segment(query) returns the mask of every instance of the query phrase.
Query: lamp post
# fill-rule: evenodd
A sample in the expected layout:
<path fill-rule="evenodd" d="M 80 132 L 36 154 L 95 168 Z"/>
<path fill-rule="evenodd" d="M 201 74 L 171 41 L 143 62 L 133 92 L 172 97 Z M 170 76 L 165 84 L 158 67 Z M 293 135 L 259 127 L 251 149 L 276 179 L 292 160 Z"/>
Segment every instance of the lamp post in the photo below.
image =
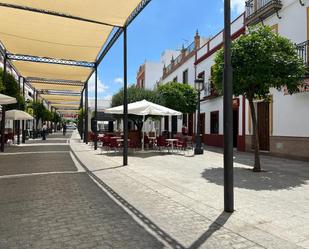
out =
<path fill-rule="evenodd" d="M 195 149 L 194 150 L 194 154 L 197 155 L 203 154 L 203 148 L 201 143 L 200 118 L 200 96 L 201 92 L 204 88 L 204 79 L 202 78 L 197 78 L 194 85 L 196 90 L 198 91 L 198 106 L 197 123 L 196 141 Z"/>

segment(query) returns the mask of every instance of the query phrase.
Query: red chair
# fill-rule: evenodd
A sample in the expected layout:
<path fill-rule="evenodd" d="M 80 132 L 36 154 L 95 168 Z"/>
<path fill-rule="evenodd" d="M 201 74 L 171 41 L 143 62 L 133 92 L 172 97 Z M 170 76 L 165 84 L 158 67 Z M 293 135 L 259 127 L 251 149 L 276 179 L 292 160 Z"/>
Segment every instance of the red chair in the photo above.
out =
<path fill-rule="evenodd" d="M 132 148 L 134 152 L 136 148 L 137 150 L 138 146 L 138 142 L 135 140 L 130 140 L 128 146 L 131 150 Z"/>
<path fill-rule="evenodd" d="M 110 148 L 110 144 L 111 140 L 110 136 L 105 136 L 100 139 L 102 143 L 101 151 L 101 153 L 103 149 L 104 149 L 105 147 L 107 152 Z"/>
<path fill-rule="evenodd" d="M 164 150 L 167 146 L 167 144 L 166 140 L 163 136 L 160 136 L 157 138 L 156 147 L 159 151 L 160 150 L 163 148 Z"/>
<path fill-rule="evenodd" d="M 149 150 L 149 147 L 150 141 L 148 136 L 146 135 L 144 135 L 144 146 L 148 148 Z"/>
<path fill-rule="evenodd" d="M 114 149 L 115 153 L 117 150 L 118 149 L 122 147 L 123 146 L 119 143 L 118 143 L 116 139 L 111 138 L 110 141 L 109 147 L 110 149 Z"/>
<path fill-rule="evenodd" d="M 184 139 L 179 139 L 175 145 L 175 149 L 176 148 L 180 150 L 183 150 L 185 152 L 187 148 L 187 141 Z"/>

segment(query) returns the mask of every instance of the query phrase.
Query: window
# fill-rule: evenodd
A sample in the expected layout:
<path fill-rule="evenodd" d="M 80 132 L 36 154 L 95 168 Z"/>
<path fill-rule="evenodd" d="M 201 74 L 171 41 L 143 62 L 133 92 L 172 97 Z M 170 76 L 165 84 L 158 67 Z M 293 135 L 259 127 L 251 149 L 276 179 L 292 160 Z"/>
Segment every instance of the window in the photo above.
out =
<path fill-rule="evenodd" d="M 184 84 L 188 84 L 188 69 L 184 71 L 183 72 L 183 82 Z"/>
<path fill-rule="evenodd" d="M 218 134 L 219 132 L 219 111 L 214 111 L 216 112 L 211 112 L 211 125 L 210 123 L 211 129 L 211 134 Z"/>
<path fill-rule="evenodd" d="M 177 75 L 173 80 L 173 82 L 177 82 L 178 80 Z"/>

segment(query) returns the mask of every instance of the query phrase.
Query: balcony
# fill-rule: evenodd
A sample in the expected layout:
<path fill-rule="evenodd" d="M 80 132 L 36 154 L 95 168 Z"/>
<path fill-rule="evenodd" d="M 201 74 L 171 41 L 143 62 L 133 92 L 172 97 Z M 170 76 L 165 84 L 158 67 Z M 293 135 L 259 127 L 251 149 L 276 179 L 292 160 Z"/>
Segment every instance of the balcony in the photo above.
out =
<path fill-rule="evenodd" d="M 245 24 L 248 25 L 252 25 L 256 24 L 277 12 L 282 8 L 282 5 L 281 0 L 247 0 L 246 3 L 246 13 Z"/>
<path fill-rule="evenodd" d="M 305 66 L 306 64 L 307 69 L 309 69 L 309 41 L 306 41 L 302 43 L 296 45 L 297 52 L 299 56 L 303 59 Z"/>
<path fill-rule="evenodd" d="M 212 81 L 208 81 L 210 82 L 206 82 L 204 86 L 204 99 L 208 99 L 213 98 L 219 96 L 217 92 L 216 91 L 216 90 Z"/>

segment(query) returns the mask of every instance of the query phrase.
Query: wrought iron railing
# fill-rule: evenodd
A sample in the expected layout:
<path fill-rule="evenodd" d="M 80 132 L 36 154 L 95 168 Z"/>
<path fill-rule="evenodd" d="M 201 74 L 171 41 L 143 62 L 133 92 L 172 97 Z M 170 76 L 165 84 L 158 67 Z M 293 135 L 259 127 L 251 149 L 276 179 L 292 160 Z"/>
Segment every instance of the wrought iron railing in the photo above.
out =
<path fill-rule="evenodd" d="M 304 42 L 296 45 L 297 52 L 300 57 L 302 58 L 304 62 L 307 67 L 309 66 L 309 42 L 308 40 Z"/>
<path fill-rule="evenodd" d="M 204 85 L 204 97 L 208 98 L 206 97 L 218 96 L 218 95 L 214 86 L 213 82 L 211 80 L 207 82 Z"/>
<path fill-rule="evenodd" d="M 264 9 L 273 4 L 281 5 L 281 0 L 247 0 L 245 6 L 246 4 L 246 16 L 247 18 L 253 15 L 257 12 L 259 12 Z"/>

